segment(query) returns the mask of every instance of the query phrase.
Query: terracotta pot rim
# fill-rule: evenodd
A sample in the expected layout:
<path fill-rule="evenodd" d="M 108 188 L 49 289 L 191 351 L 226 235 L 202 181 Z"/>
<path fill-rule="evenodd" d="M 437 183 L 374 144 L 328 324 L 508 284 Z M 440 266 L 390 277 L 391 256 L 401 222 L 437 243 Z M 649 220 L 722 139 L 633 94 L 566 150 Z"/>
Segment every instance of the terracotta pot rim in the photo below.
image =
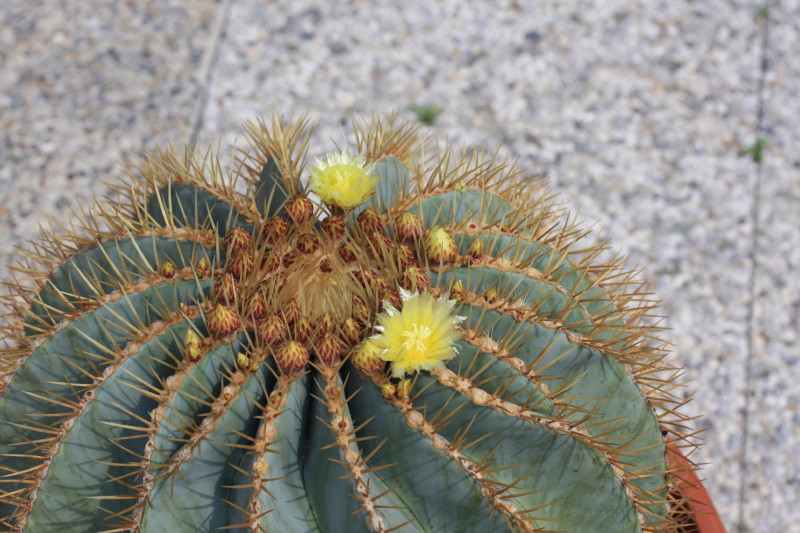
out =
<path fill-rule="evenodd" d="M 674 440 L 668 440 L 667 447 L 668 465 L 673 469 L 677 487 L 687 500 L 686 504 L 692 512 L 695 526 L 699 533 L 726 533 L 726 530 L 709 495 L 697 473 L 695 465 L 683 454 L 681 449 Z"/>

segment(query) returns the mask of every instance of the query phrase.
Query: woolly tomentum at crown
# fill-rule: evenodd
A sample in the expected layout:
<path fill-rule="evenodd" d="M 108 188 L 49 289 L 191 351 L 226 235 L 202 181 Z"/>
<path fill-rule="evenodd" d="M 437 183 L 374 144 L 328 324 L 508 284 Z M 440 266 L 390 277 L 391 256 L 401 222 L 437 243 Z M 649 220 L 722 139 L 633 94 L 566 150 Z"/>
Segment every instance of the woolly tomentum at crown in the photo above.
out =
<path fill-rule="evenodd" d="M 550 200 L 540 179 L 526 177 L 509 162 L 470 151 L 460 155 L 394 119 L 355 123 L 355 143 L 306 163 L 309 124 L 276 119 L 247 126 L 248 146 L 227 171 L 213 153 L 156 151 L 130 169 L 112 199 L 99 202 L 91 215 L 75 215 L 67 230 L 48 232 L 24 254 L 17 281 L 11 281 L 2 355 L 4 391 L 0 399 L 0 523 L 11 531 L 238 531 L 293 532 L 640 531 L 677 529 L 683 501 L 665 457 L 667 440 L 684 441 L 685 418 L 672 392 L 678 384 L 650 318 L 654 306 L 645 287 L 598 243 L 594 244 Z"/>

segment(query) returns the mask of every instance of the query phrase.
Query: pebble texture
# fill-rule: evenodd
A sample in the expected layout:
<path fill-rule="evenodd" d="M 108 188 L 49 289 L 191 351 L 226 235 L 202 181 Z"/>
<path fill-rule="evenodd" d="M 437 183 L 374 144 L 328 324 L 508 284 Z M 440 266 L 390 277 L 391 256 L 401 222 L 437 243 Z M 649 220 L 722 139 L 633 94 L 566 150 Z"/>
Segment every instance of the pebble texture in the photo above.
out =
<path fill-rule="evenodd" d="M 105 190 L 104 182 L 119 178 L 118 163 L 155 143 L 189 138 L 204 92 L 204 67 L 217 31 L 220 8 L 215 2 L 195 2 L 188 0 L 121 2 L 116 0 L 51 2 L 43 0 L 8 0 L 0 8 L 0 171 L 0 250 L 0 265 L 7 266 L 14 246 L 37 236 L 39 225 L 48 215 L 62 220 L 67 208 L 91 204 L 91 199 Z"/>
<path fill-rule="evenodd" d="M 790 531 L 796 529 L 800 519 L 797 503 L 800 492 L 800 463 L 796 452 L 800 449 L 800 390 L 796 381 L 800 372 L 800 282 L 797 275 L 800 270 L 800 157 L 797 147 L 800 136 L 800 64 L 797 58 L 797 44 L 800 38 L 800 1 L 782 1 L 772 8 L 768 36 L 761 135 L 766 141 L 761 172 L 761 200 L 758 207 L 758 238 L 756 250 L 755 304 L 753 345 L 748 402 L 747 446 L 743 468 L 745 475 L 745 494 L 742 514 L 749 531 Z"/>
<path fill-rule="evenodd" d="M 100 182 L 112 176 L 114 162 L 164 139 L 236 139 L 242 119 L 280 112 L 289 115 L 307 112 L 318 126 L 309 151 L 319 156 L 341 139 L 350 115 L 396 111 L 413 121 L 412 104 L 436 104 L 445 110 L 432 128 L 456 144 L 498 146 L 535 172 L 545 171 L 563 198 L 642 268 L 664 304 L 667 332 L 685 366 L 707 447 L 694 459 L 710 463 L 702 472 L 725 523 L 733 532 L 789 531 L 799 523 L 800 471 L 795 455 L 800 446 L 800 392 L 795 381 L 800 347 L 797 337 L 800 285 L 790 273 L 800 271 L 799 162 L 791 143 L 800 135 L 798 119 L 800 4 L 795 0 L 772 3 L 741 0 L 696 2 L 609 0 L 542 2 L 414 1 L 262 2 L 254 0 L 106 4 L 90 8 L 69 0 L 53 11 L 28 2 L 10 3 L 3 13 L 0 112 L 5 131 L 0 153 L 0 190 L 8 191 L 0 206 L 0 266 L 8 264 L 11 245 L 33 237 L 38 220 L 103 190 Z M 762 136 L 769 140 L 761 164 L 742 152 Z"/>

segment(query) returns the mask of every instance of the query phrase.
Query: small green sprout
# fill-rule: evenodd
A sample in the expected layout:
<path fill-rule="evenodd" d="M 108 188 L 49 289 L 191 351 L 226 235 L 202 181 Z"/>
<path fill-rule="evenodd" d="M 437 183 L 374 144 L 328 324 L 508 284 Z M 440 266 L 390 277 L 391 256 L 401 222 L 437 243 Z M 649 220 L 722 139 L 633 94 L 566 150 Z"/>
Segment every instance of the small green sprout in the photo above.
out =
<path fill-rule="evenodd" d="M 767 139 L 763 137 L 759 137 L 754 144 L 741 150 L 740 154 L 746 156 L 750 156 L 756 164 L 761 164 L 763 161 L 764 153 L 767 143 Z"/>
<path fill-rule="evenodd" d="M 410 107 L 411 111 L 415 113 L 419 121 L 428 125 L 433 125 L 436 121 L 443 111 L 443 108 L 435 105 L 421 105 L 415 104 Z"/>

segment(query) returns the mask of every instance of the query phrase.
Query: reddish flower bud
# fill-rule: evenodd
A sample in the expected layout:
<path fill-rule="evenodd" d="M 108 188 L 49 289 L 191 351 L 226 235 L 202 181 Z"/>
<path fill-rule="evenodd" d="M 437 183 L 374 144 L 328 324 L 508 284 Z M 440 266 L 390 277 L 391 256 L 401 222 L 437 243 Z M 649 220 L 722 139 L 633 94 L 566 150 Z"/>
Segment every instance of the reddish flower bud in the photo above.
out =
<path fill-rule="evenodd" d="M 327 333 L 315 340 L 313 348 L 318 358 L 325 364 L 332 365 L 338 362 L 342 349 L 342 345 L 338 338 L 331 333 Z"/>
<path fill-rule="evenodd" d="M 214 295 L 217 302 L 220 302 L 226 305 L 233 305 L 238 300 L 240 292 L 240 286 L 239 284 L 230 273 L 225 273 L 222 277 L 217 279 L 214 285 Z"/>
<path fill-rule="evenodd" d="M 180 312 L 184 314 L 188 318 L 193 318 L 197 317 L 198 313 L 198 308 L 195 306 L 191 306 L 185 303 L 179 302 L 179 308 Z"/>
<path fill-rule="evenodd" d="M 499 300 L 499 292 L 493 287 L 489 287 L 483 294 L 483 298 L 491 305 L 496 304 Z"/>
<path fill-rule="evenodd" d="M 346 227 L 345 220 L 341 217 L 333 215 L 324 219 L 321 223 L 321 229 L 324 235 L 333 241 L 337 241 L 343 238 L 346 232 Z"/>
<path fill-rule="evenodd" d="M 449 294 L 450 298 L 454 299 L 458 301 L 463 301 L 465 297 L 465 293 L 463 284 L 460 279 L 455 282 L 450 290 Z"/>
<path fill-rule="evenodd" d="M 317 331 L 321 334 L 329 333 L 333 331 L 335 326 L 333 318 L 330 313 L 325 312 L 320 316 Z"/>
<path fill-rule="evenodd" d="M 352 301 L 352 312 L 354 317 L 360 321 L 364 322 L 368 321 L 370 317 L 370 313 L 368 308 L 364 302 L 361 298 L 357 296 L 353 296 Z"/>
<path fill-rule="evenodd" d="M 352 345 L 356 343 L 360 340 L 362 329 L 356 322 L 352 317 L 348 317 L 342 324 L 342 329 L 341 333 L 343 340 L 347 343 Z"/>
<path fill-rule="evenodd" d="M 256 322 L 260 320 L 266 316 L 268 311 L 267 304 L 267 300 L 263 290 L 258 289 L 247 298 L 244 308 L 244 315 L 246 319 Z"/>
<path fill-rule="evenodd" d="M 211 274 L 212 270 L 209 262 L 206 257 L 202 257 L 195 266 L 194 269 L 196 277 L 201 280 L 207 279 Z"/>
<path fill-rule="evenodd" d="M 424 228 L 422 221 L 414 214 L 410 212 L 405 212 L 396 219 L 395 228 L 398 238 L 405 241 L 410 241 L 419 239 L 423 236 Z"/>
<path fill-rule="evenodd" d="M 233 253 L 226 265 L 228 271 L 239 280 L 241 280 L 247 276 L 253 271 L 255 264 L 252 254 L 246 250 L 240 250 Z"/>
<path fill-rule="evenodd" d="M 360 372 L 365 374 L 382 372 L 385 366 L 385 361 L 378 356 L 383 350 L 371 339 L 366 339 L 353 350 L 349 359 L 350 363 Z"/>
<path fill-rule="evenodd" d="M 394 253 L 394 242 L 382 233 L 374 232 L 370 235 L 370 238 L 367 244 L 370 256 L 374 258 L 391 258 Z"/>
<path fill-rule="evenodd" d="M 319 247 L 319 239 L 315 234 L 311 233 L 302 233 L 297 239 L 296 245 L 296 249 L 300 252 L 304 254 L 310 254 L 316 251 Z"/>
<path fill-rule="evenodd" d="M 269 274 L 273 272 L 279 268 L 281 264 L 281 257 L 275 250 L 265 253 L 262 259 L 261 266 L 264 274 Z"/>
<path fill-rule="evenodd" d="M 402 277 L 402 285 L 406 290 L 422 292 L 430 287 L 430 278 L 427 272 L 417 267 L 412 266 L 405 270 Z"/>
<path fill-rule="evenodd" d="M 284 212 L 287 218 L 292 222 L 296 224 L 302 224 L 308 220 L 313 216 L 314 206 L 311 200 L 304 196 L 297 196 L 284 205 Z"/>
<path fill-rule="evenodd" d="M 377 211 L 371 208 L 367 208 L 357 216 L 357 224 L 359 228 L 364 235 L 369 236 L 376 232 L 383 232 L 384 228 L 383 223 Z"/>
<path fill-rule="evenodd" d="M 226 337 L 232 334 L 238 329 L 239 323 L 239 316 L 231 309 L 221 304 L 217 304 L 206 316 L 206 324 L 209 330 L 214 336 L 221 337 Z"/>
<path fill-rule="evenodd" d="M 396 291 L 392 289 L 381 292 L 381 297 L 382 301 L 387 302 L 395 308 L 399 310 L 402 305 L 402 300 L 400 294 Z"/>
<path fill-rule="evenodd" d="M 304 344 L 310 340 L 314 332 L 312 325 L 305 317 L 300 317 L 294 321 L 293 328 L 294 340 L 295 340 Z"/>
<path fill-rule="evenodd" d="M 348 243 L 344 243 L 339 249 L 338 253 L 343 262 L 348 264 L 356 261 L 356 256 L 351 245 Z"/>
<path fill-rule="evenodd" d="M 274 244 L 281 240 L 286 234 L 288 227 L 287 221 L 280 217 L 276 216 L 273 216 L 266 219 L 263 227 L 262 234 L 267 244 Z"/>
<path fill-rule="evenodd" d="M 483 242 L 481 238 L 475 238 L 469 246 L 467 252 L 472 259 L 476 261 L 481 259 L 484 255 L 484 251 Z"/>
<path fill-rule="evenodd" d="M 402 269 L 408 268 L 408 267 L 416 264 L 416 258 L 412 249 L 408 245 L 404 244 L 400 244 L 395 247 L 395 256 L 398 266 Z"/>
<path fill-rule="evenodd" d="M 194 330 L 190 329 L 186 332 L 184 340 L 184 352 L 186 357 L 192 361 L 196 361 L 201 358 L 202 354 L 201 343 L 200 337 L 196 334 Z"/>
<path fill-rule="evenodd" d="M 264 318 L 256 327 L 256 335 L 260 341 L 267 345 L 275 345 L 286 339 L 289 333 L 289 328 L 285 321 L 279 316 L 275 314 L 271 314 Z"/>
<path fill-rule="evenodd" d="M 309 360 L 309 353 L 303 345 L 295 341 L 287 341 L 280 345 L 274 354 L 274 359 L 283 372 L 290 373 L 302 370 L 307 364 Z"/>
<path fill-rule="evenodd" d="M 299 261 L 303 257 L 303 253 L 297 250 L 289 250 L 283 258 L 283 265 L 288 268 Z"/>
<path fill-rule="evenodd" d="M 223 247 L 228 253 L 249 248 L 252 242 L 252 238 L 250 234 L 246 229 L 238 227 L 234 227 L 229 229 L 224 238 L 223 243 Z"/>
<path fill-rule="evenodd" d="M 372 270 L 359 269 L 350 272 L 349 275 L 352 279 L 362 285 L 367 286 L 377 283 L 378 276 L 376 272 Z"/>
<path fill-rule="evenodd" d="M 262 280 L 261 287 L 266 289 L 268 295 L 275 296 L 288 285 L 288 278 L 285 272 L 277 272 L 263 281 Z"/>
<path fill-rule="evenodd" d="M 431 262 L 441 264 L 447 263 L 451 261 L 455 258 L 458 249 L 455 241 L 451 235 L 444 228 L 436 227 L 428 231 L 425 237 L 425 250 L 428 257 Z"/>
<path fill-rule="evenodd" d="M 384 278 L 380 277 L 376 277 L 375 280 L 375 285 L 378 289 L 380 291 L 384 291 L 392 289 L 392 287 Z"/>
<path fill-rule="evenodd" d="M 325 257 L 321 260 L 320 265 L 320 270 L 325 273 L 329 273 L 333 271 L 333 266 L 330 259 L 327 257 Z"/>
<path fill-rule="evenodd" d="M 299 319 L 302 315 L 297 300 L 291 297 L 287 302 L 283 309 L 283 314 L 285 318 L 288 323 L 292 323 Z"/>
<path fill-rule="evenodd" d="M 175 266 L 172 262 L 167 260 L 162 263 L 159 272 L 162 277 L 169 279 L 173 278 L 175 276 L 176 270 Z"/>

